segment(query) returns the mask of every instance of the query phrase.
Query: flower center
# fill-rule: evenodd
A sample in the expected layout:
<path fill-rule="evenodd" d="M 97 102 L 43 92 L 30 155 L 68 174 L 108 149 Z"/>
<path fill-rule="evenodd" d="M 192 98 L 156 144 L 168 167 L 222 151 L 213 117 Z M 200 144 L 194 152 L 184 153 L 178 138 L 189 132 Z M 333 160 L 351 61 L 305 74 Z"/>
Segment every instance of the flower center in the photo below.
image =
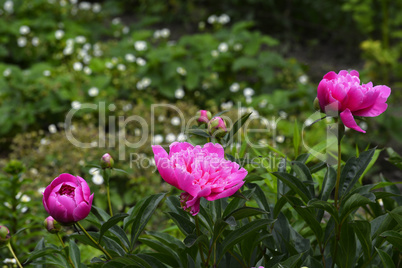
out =
<path fill-rule="evenodd" d="M 74 197 L 74 194 L 75 188 L 71 186 L 67 185 L 63 185 L 60 189 L 58 193 L 61 195 L 66 195 L 72 198 Z"/>

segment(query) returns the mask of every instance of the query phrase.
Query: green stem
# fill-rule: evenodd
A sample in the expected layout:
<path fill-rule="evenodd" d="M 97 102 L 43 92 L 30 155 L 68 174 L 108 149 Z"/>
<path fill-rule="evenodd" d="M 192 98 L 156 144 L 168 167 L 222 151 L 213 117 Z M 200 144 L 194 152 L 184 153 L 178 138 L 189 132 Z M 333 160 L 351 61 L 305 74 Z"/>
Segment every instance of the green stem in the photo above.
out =
<path fill-rule="evenodd" d="M 56 234 L 63 248 L 65 248 L 65 245 L 61 237 L 60 238 L 60 234 L 57 232 Z M 68 260 L 72 267 L 75 268 L 76 268 L 73 262 L 72 261 L 71 257 L 69 256 L 68 255 Z"/>
<path fill-rule="evenodd" d="M 108 259 L 112 259 L 112 257 L 100 244 L 96 241 L 95 240 L 85 229 L 79 222 L 76 222 L 76 223 L 84 233 L 91 241 L 92 242 L 106 255 Z"/>
<path fill-rule="evenodd" d="M 10 241 L 9 243 L 8 241 L 7 246 L 12 254 L 17 263 L 17 264 L 20 268 L 24 268 L 23 267 L 20 262 L 12 248 Z"/>
<path fill-rule="evenodd" d="M 199 242 L 198 244 L 201 258 L 203 263 L 206 266 L 204 267 L 208 267 L 208 263 L 205 261 L 204 252 L 203 254 L 202 244 Z M 197 214 L 195 217 L 196 230 L 198 238 L 200 236 L 200 232 L 198 216 Z"/>
<path fill-rule="evenodd" d="M 338 134 L 338 153 L 337 170 L 337 176 L 336 183 L 334 200 L 334 204 L 337 210 L 339 209 L 338 201 L 339 191 L 340 182 L 341 168 L 341 141 L 342 137 Z M 340 128 L 340 125 L 339 126 Z"/>
<path fill-rule="evenodd" d="M 110 193 L 110 188 L 109 183 L 110 175 L 108 170 L 107 169 L 103 169 L 103 171 L 106 183 L 107 199 L 110 215 L 112 217 L 113 217 L 113 213 L 111 204 Z"/>

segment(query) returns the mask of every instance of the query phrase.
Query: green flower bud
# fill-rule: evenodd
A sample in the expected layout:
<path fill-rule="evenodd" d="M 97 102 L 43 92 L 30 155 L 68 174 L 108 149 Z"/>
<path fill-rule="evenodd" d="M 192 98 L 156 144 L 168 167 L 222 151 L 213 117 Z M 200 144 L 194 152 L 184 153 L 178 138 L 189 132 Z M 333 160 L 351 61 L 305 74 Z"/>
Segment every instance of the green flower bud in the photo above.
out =
<path fill-rule="evenodd" d="M 44 225 L 48 232 L 52 233 L 53 234 L 58 233 L 61 229 L 62 227 L 60 223 L 55 220 L 54 219 L 52 216 L 50 216 L 46 218 L 44 222 Z"/>
<path fill-rule="evenodd" d="M 113 159 L 109 153 L 107 153 L 103 155 L 101 159 L 101 165 L 102 169 L 111 168 L 113 168 L 114 164 L 114 160 Z"/>
<path fill-rule="evenodd" d="M 0 246 L 3 246 L 8 244 L 11 237 L 10 233 L 8 228 L 4 226 L 0 226 Z"/>
<path fill-rule="evenodd" d="M 314 105 L 314 109 L 318 111 L 318 110 L 322 110 L 321 109 L 318 98 L 316 97 L 313 104 Z"/>

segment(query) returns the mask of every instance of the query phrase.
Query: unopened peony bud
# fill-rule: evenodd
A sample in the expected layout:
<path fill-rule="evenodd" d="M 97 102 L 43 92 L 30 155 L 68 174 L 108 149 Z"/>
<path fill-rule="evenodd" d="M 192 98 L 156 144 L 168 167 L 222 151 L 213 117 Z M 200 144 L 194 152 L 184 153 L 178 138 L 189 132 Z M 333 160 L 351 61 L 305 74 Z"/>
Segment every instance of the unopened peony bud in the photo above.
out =
<path fill-rule="evenodd" d="M 0 226 L 0 246 L 7 245 L 5 244 L 9 243 L 9 241 L 11 237 L 10 233 L 8 228 L 4 226 Z"/>
<path fill-rule="evenodd" d="M 226 132 L 227 130 L 226 125 L 224 121 L 221 117 L 214 117 L 214 118 L 210 120 L 208 127 L 209 130 L 211 134 L 215 132 L 215 131 Z"/>
<path fill-rule="evenodd" d="M 103 155 L 101 159 L 101 167 L 104 169 L 109 168 L 113 168 L 114 164 L 114 161 L 110 154 L 107 153 Z"/>
<path fill-rule="evenodd" d="M 316 97 L 313 104 L 314 105 L 314 109 L 317 111 L 321 110 L 320 104 L 319 103 L 319 99 Z"/>
<path fill-rule="evenodd" d="M 52 216 L 50 216 L 46 218 L 44 222 L 44 225 L 48 232 L 53 233 L 51 234 L 58 233 L 61 229 L 62 227 L 60 223 L 55 220 Z"/>
<path fill-rule="evenodd" d="M 207 125 L 212 116 L 210 112 L 206 110 L 201 110 L 199 111 L 198 111 L 196 116 L 197 118 L 197 122 L 202 123 L 200 124 L 206 123 Z"/>

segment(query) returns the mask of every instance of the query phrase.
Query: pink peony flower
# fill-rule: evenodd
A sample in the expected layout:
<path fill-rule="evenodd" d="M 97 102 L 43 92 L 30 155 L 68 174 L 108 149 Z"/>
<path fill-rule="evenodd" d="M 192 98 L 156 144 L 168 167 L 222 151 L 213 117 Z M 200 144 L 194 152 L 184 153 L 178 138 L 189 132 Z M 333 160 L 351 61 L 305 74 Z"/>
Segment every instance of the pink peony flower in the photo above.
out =
<path fill-rule="evenodd" d="M 198 145 L 194 146 L 186 142 L 175 142 L 170 145 L 170 150 L 169 155 L 160 145 L 152 146 L 155 157 L 156 166 L 163 179 L 168 183 L 177 188 L 184 191 L 180 197 L 182 206 L 184 210 L 189 210 L 192 215 L 196 215 L 199 212 L 200 200 L 203 197 L 209 201 L 215 200 L 233 195 L 244 183 L 243 179 L 247 176 L 247 172 L 244 168 L 240 168 L 237 163 L 224 159 L 224 150 L 220 144 L 207 143 L 202 147 Z"/>
<path fill-rule="evenodd" d="M 87 183 L 83 178 L 64 173 L 53 180 L 49 186 L 47 186 L 43 194 L 43 204 L 46 210 L 54 219 L 63 224 L 70 224 L 81 220 L 87 217 L 91 209 L 94 194 L 90 195 L 90 189 Z"/>
<path fill-rule="evenodd" d="M 351 128 L 357 131 L 365 133 L 365 131 L 358 126 L 353 116 L 374 117 L 379 115 L 387 109 L 387 104 L 385 103 L 391 92 L 390 88 L 384 85 L 373 86 L 372 82 L 360 85 L 359 73 L 353 69 L 350 73 L 342 69 L 338 74 L 332 71 L 326 74 L 318 85 L 317 96 L 321 110 L 327 113 L 330 112 L 338 112 L 343 123 L 346 127 Z"/>

